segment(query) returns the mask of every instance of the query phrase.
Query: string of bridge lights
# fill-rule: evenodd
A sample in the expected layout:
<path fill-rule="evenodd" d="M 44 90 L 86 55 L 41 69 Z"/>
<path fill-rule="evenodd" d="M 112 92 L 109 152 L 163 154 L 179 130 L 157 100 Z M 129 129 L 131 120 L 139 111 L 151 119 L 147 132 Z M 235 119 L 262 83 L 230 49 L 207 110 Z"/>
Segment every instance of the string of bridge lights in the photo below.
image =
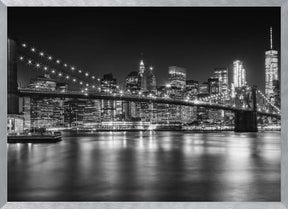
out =
<path fill-rule="evenodd" d="M 20 55 L 18 59 L 18 60 L 27 64 L 37 69 L 42 70 L 50 75 L 56 76 L 59 78 L 65 78 L 66 80 L 70 80 L 75 83 L 77 83 L 82 86 L 84 86 L 86 91 L 90 88 L 94 89 L 97 87 L 94 85 L 90 85 L 89 83 L 85 83 L 84 81 L 80 79 L 69 75 L 65 72 L 60 71 L 35 61 L 22 55 Z"/>
<path fill-rule="evenodd" d="M 40 50 L 30 46 L 26 43 L 22 43 L 21 46 L 23 48 L 30 51 L 31 52 L 37 55 L 42 58 L 44 58 L 49 62 L 54 62 L 54 64 L 61 66 L 68 70 L 70 70 L 79 74 L 83 75 L 88 79 L 92 79 L 90 80 L 95 81 L 96 77 L 95 75 L 90 75 L 90 73 L 89 72 L 85 72 L 85 73 L 80 69 L 76 67 L 75 66 L 62 61 L 61 59 L 54 58 L 54 56 L 49 55 L 43 52 L 45 51 L 41 50 Z M 99 81 L 100 79 L 98 78 L 97 80 Z"/>
<path fill-rule="evenodd" d="M 214 95 L 201 98 L 199 98 L 200 101 L 204 101 L 208 102 L 208 100 L 213 99 L 219 99 L 227 94 L 228 93 L 222 92 L 219 93 Z"/>
<path fill-rule="evenodd" d="M 278 111 L 278 113 L 280 113 L 280 109 L 274 105 L 274 104 L 270 102 L 268 98 L 259 90 L 256 91 L 265 99 L 265 101 Z"/>

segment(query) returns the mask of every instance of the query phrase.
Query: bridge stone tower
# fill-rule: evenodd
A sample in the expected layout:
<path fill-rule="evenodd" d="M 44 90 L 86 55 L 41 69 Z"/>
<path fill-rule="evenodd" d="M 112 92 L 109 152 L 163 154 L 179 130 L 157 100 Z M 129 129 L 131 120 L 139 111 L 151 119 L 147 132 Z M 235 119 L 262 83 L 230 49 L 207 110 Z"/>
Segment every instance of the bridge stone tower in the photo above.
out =
<path fill-rule="evenodd" d="M 257 105 L 256 94 L 257 88 L 258 87 L 254 86 L 252 88 L 252 99 L 253 103 L 252 110 L 239 110 L 235 112 L 235 132 L 258 132 L 257 121 Z"/>
<path fill-rule="evenodd" d="M 8 109 L 8 114 L 19 114 L 19 101 L 18 92 L 17 73 L 17 59 L 16 55 L 17 49 L 17 42 L 11 39 L 8 39 L 8 65 L 7 67 L 8 71 L 7 73 L 8 77 L 7 81 L 8 95 L 8 104 L 7 111 Z"/>

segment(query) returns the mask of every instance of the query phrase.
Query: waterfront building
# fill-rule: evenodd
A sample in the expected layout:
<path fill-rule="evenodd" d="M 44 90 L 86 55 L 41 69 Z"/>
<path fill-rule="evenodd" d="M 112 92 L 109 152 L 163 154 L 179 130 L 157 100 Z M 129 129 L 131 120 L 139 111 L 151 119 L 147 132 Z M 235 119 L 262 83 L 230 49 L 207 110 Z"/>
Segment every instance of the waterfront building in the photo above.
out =
<path fill-rule="evenodd" d="M 156 106 L 157 113 L 156 111 L 157 117 L 157 124 L 163 124 L 161 125 L 168 124 L 169 124 L 169 113 L 170 115 L 169 111 L 166 111 L 169 109 L 169 105 L 168 104 L 164 104 L 160 103 L 159 104 L 155 104 Z"/>
<path fill-rule="evenodd" d="M 178 125 L 182 124 L 182 106 L 178 105 L 169 105 L 167 109 L 168 113 L 169 112 L 168 116 L 169 124 L 172 126 L 180 126 Z"/>
<path fill-rule="evenodd" d="M 85 108 L 87 105 L 87 100 L 83 99 L 71 99 L 64 102 L 64 122 L 66 127 L 76 127 L 83 126 L 84 123 L 83 122 L 85 110 Z"/>
<path fill-rule="evenodd" d="M 127 104 L 126 102 L 124 106 L 125 108 L 125 118 L 132 121 L 139 121 L 141 120 L 140 116 L 141 110 L 141 104 L 138 102 L 127 102 Z"/>
<path fill-rule="evenodd" d="M 270 27 L 270 49 L 265 52 L 265 93 L 268 98 L 274 103 L 277 103 L 278 106 L 280 106 L 280 97 L 279 93 L 280 89 L 279 81 L 278 56 L 278 51 L 274 49 L 273 44 L 273 34 L 272 27 Z"/>
<path fill-rule="evenodd" d="M 157 122 L 161 124 L 166 124 L 170 126 L 171 127 L 176 125 L 176 126 L 182 123 L 181 120 L 181 113 L 182 107 L 178 105 L 164 104 L 157 104 L 155 108 L 157 109 Z M 157 90 L 157 95 L 160 97 L 169 99 L 170 98 L 178 98 L 176 97 L 175 96 L 175 91 L 176 87 L 172 88 L 170 84 L 167 84 L 169 85 L 159 87 Z"/>
<path fill-rule="evenodd" d="M 86 104 L 84 108 L 83 117 L 83 125 L 86 127 L 95 128 L 95 127 L 100 125 L 101 121 L 101 100 L 87 100 Z"/>
<path fill-rule="evenodd" d="M 125 110 L 123 101 L 115 100 L 114 103 L 115 108 L 114 117 L 114 121 L 124 121 L 125 117 L 125 113 L 124 112 Z"/>
<path fill-rule="evenodd" d="M 23 115 L 24 123 L 24 130 L 30 130 L 31 128 L 31 98 L 29 97 L 23 97 L 22 102 L 23 104 L 21 105 L 23 109 L 21 111 Z"/>
<path fill-rule="evenodd" d="M 24 97 L 22 101 L 24 103 L 20 106 L 24 108 L 22 110 L 24 117 L 24 129 L 37 128 L 48 128 L 62 126 L 64 125 L 64 101 L 59 98 L 46 98 L 48 97 L 40 98 L 33 98 Z M 57 81 L 53 79 L 52 80 L 48 74 L 43 76 L 39 76 L 35 79 L 32 79 L 30 83 L 27 88 L 29 89 L 51 91 L 56 91 Z"/>
<path fill-rule="evenodd" d="M 209 123 L 209 110 L 207 108 L 203 107 L 197 107 L 197 120 L 199 124 L 202 124 Z"/>
<path fill-rule="evenodd" d="M 7 117 L 7 134 L 16 134 L 23 133 L 24 131 L 24 119 L 22 115 L 18 115 L 8 114 Z"/>
<path fill-rule="evenodd" d="M 185 106 L 183 106 L 181 112 L 181 120 L 183 124 L 191 124 L 195 122 L 196 120 L 197 122 L 197 107 Z"/>

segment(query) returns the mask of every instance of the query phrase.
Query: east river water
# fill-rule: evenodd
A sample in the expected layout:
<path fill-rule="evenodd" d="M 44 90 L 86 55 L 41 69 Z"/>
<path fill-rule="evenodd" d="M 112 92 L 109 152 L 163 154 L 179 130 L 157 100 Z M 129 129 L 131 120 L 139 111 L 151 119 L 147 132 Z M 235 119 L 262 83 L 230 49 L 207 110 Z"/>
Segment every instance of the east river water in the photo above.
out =
<path fill-rule="evenodd" d="M 8 201 L 15 201 L 280 201 L 280 132 L 238 133 L 231 132 L 203 133 L 173 132 L 102 132 L 90 134 L 75 135 L 66 133 L 61 142 L 53 144 L 8 144 Z"/>

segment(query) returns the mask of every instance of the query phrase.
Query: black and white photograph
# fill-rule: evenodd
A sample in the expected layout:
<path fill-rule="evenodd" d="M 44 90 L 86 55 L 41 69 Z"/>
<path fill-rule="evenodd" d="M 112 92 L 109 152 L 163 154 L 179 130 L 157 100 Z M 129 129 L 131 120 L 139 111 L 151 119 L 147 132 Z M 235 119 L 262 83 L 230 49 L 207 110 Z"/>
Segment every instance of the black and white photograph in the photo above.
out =
<path fill-rule="evenodd" d="M 280 29 L 281 22 L 280 7 L 8 7 L 7 69 L 7 184 L 8 202 L 65 202 L 69 201 L 92 202 L 281 202 L 281 106 Z"/>

